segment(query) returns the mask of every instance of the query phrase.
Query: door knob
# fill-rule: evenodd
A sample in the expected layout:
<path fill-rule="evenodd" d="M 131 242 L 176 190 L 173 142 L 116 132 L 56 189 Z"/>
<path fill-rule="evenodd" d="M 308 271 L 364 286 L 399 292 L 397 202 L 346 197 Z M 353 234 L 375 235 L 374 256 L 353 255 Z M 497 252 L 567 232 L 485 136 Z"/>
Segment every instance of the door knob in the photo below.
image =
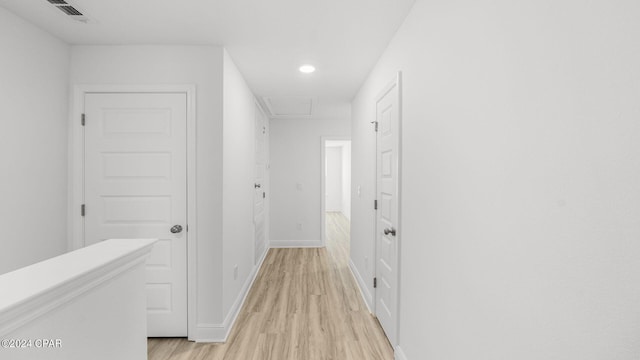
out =
<path fill-rule="evenodd" d="M 383 231 L 385 235 L 387 235 L 391 234 L 392 236 L 396 236 L 396 230 L 392 227 L 390 228 L 385 228 Z"/>
<path fill-rule="evenodd" d="M 261 184 L 256 184 L 258 183 L 254 184 L 254 188 L 261 188 Z"/>
<path fill-rule="evenodd" d="M 171 227 L 170 232 L 175 234 L 177 233 L 181 233 L 183 229 L 181 225 L 173 225 L 175 226 Z"/>

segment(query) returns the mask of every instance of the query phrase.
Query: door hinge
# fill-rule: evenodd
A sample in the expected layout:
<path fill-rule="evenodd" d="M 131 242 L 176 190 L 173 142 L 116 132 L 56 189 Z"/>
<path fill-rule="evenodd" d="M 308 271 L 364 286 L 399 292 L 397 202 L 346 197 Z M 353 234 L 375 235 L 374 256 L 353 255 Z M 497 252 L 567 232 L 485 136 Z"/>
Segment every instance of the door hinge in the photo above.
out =
<path fill-rule="evenodd" d="M 374 210 L 377 210 L 378 208 L 378 204 L 377 200 L 374 200 Z"/>
<path fill-rule="evenodd" d="M 85 204 L 82 204 L 81 207 L 81 216 L 84 217 L 86 212 L 85 211 Z"/>
<path fill-rule="evenodd" d="M 263 198 L 266 198 L 266 192 L 263 192 Z"/>
<path fill-rule="evenodd" d="M 84 126 L 85 126 L 86 117 L 84 113 L 81 116 L 81 125 Z"/>
<path fill-rule="evenodd" d="M 378 132 L 378 126 L 379 124 L 377 120 L 375 123 L 375 132 Z"/>
<path fill-rule="evenodd" d="M 374 277 L 373 282 L 373 287 L 376 288 L 377 288 L 377 277 Z"/>

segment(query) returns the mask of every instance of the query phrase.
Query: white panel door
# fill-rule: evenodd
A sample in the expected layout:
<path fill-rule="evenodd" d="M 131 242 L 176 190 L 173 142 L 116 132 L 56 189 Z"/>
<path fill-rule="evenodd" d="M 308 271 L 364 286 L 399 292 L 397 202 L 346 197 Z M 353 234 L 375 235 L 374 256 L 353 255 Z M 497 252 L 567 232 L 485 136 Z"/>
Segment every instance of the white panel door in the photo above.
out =
<path fill-rule="evenodd" d="M 186 167 L 186 138 L 187 100 L 185 93 L 93 93 L 85 95 L 85 220 L 85 246 L 111 238 L 159 238 L 146 264 L 147 285 L 148 336 L 187 336 L 187 298 Z"/>
<path fill-rule="evenodd" d="M 385 332 L 392 344 L 396 345 L 397 317 L 398 271 L 398 234 L 396 229 L 398 222 L 398 198 L 399 154 L 398 150 L 399 136 L 399 123 L 400 115 L 398 81 L 393 81 L 376 101 L 377 141 L 377 197 L 378 205 L 376 227 L 376 267 L 375 312 Z"/>
<path fill-rule="evenodd" d="M 266 119 L 260 108 L 256 104 L 255 113 L 255 170 L 254 193 L 254 221 L 255 243 L 255 261 L 256 265 L 266 250 L 266 213 L 265 204 L 266 190 L 265 186 L 267 161 L 266 154 L 266 144 L 267 134 Z"/>

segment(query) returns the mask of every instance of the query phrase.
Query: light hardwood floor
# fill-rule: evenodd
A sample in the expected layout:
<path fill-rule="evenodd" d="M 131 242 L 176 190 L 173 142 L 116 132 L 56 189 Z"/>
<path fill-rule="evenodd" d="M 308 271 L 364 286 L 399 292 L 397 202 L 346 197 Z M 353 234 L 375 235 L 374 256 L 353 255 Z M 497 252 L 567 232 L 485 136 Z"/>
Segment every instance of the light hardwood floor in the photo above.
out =
<path fill-rule="evenodd" d="M 270 249 L 250 292 L 227 342 L 223 344 L 199 343 L 190 342 L 183 338 L 153 338 L 148 340 L 148 360 L 268 360 L 322 360 L 326 359 L 345 360 L 393 360 L 393 351 L 377 321 L 368 311 L 348 267 L 349 251 L 349 222 L 341 213 L 327 213 L 327 248 L 287 249 Z"/>

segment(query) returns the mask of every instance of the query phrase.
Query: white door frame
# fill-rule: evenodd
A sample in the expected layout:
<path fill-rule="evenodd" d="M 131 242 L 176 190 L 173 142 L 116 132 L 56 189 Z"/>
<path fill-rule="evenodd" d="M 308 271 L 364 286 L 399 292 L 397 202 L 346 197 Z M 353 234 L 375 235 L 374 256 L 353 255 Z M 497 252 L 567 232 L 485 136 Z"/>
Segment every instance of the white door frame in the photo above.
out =
<path fill-rule="evenodd" d="M 73 91 L 71 109 L 68 127 L 69 133 L 68 210 L 68 223 L 69 235 L 68 250 L 72 251 L 84 247 L 84 223 L 80 213 L 80 208 L 84 201 L 84 128 L 81 124 L 81 118 L 84 111 L 84 102 L 85 94 L 96 93 L 182 93 L 186 94 L 187 100 L 187 230 L 187 306 L 188 339 L 196 335 L 196 243 L 196 162 L 196 86 L 191 84 L 179 85 L 123 85 L 101 84 L 73 85 Z"/>
<path fill-rule="evenodd" d="M 325 165 L 326 157 L 326 152 L 325 150 L 327 141 L 351 141 L 351 136 L 321 136 L 321 161 L 320 159 L 321 167 L 321 193 L 320 191 L 321 203 L 321 247 L 326 247 L 326 233 L 325 224 L 326 218 L 325 214 L 326 202 L 326 192 L 325 185 L 326 169 Z"/>
<path fill-rule="evenodd" d="M 397 87 L 398 107 L 397 162 L 396 160 L 397 167 L 396 192 L 398 217 L 396 227 L 398 232 L 395 238 L 397 244 L 396 261 L 397 270 L 396 273 L 396 289 L 395 293 L 396 299 L 395 305 L 396 309 L 395 334 L 395 339 L 389 339 L 395 351 L 400 342 L 400 311 L 401 289 L 401 257 L 402 215 L 402 194 L 401 190 L 402 172 L 402 73 L 398 71 L 396 77 L 379 92 L 375 98 L 375 105 L 394 87 Z M 377 211 L 374 214 L 374 235 L 373 239 L 374 259 L 374 277 L 377 277 L 378 256 L 377 251 L 377 234 L 378 228 Z M 377 169 L 378 163 L 377 159 L 378 145 L 378 133 L 375 132 L 376 139 L 375 143 L 376 171 L 374 175 L 375 193 L 377 199 L 378 189 Z M 374 288 L 373 301 L 372 300 L 373 313 L 377 314 L 377 289 Z M 377 112 L 375 122 L 377 122 Z"/>

